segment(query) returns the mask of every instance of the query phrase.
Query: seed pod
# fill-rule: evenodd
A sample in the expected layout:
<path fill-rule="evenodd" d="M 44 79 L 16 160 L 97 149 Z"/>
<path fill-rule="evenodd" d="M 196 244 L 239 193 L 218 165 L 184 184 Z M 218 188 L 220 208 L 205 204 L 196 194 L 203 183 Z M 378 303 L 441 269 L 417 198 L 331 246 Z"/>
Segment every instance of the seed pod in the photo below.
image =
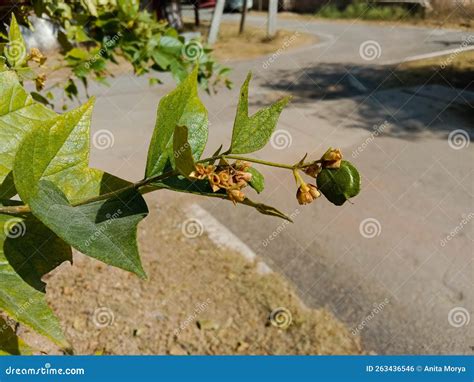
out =
<path fill-rule="evenodd" d="M 316 180 L 318 188 L 328 200 L 334 204 L 339 206 L 345 203 L 345 201 L 357 195 L 360 190 L 360 176 L 356 168 L 348 161 L 343 160 L 338 169 L 324 168 L 319 174 Z"/>

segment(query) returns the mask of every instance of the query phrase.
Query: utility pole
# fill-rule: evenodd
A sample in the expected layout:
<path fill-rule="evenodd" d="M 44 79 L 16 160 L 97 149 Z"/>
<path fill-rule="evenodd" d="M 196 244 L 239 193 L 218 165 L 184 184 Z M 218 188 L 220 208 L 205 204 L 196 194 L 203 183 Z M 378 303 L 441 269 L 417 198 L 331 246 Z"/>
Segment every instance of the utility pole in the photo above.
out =
<path fill-rule="evenodd" d="M 212 45 L 217 41 L 219 30 L 220 25 L 222 18 L 225 2 L 225 0 L 217 0 L 217 3 L 213 13 L 211 25 L 208 38 L 208 45 Z"/>
<path fill-rule="evenodd" d="M 278 0 L 269 0 L 268 11 L 267 33 L 268 38 L 272 38 L 275 36 L 277 27 L 276 26 L 277 20 L 278 4 Z"/>

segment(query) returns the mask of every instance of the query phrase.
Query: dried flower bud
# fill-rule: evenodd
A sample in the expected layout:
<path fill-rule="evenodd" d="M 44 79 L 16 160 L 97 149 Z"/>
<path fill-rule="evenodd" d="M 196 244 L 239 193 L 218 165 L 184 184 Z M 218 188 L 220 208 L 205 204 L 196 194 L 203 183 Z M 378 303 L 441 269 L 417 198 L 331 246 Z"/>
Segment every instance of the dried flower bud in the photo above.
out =
<path fill-rule="evenodd" d="M 231 181 L 232 183 L 232 178 L 227 170 L 226 171 L 222 171 L 219 173 L 218 174 L 220 181 L 223 185 L 230 185 Z"/>
<path fill-rule="evenodd" d="M 244 181 L 247 183 L 251 181 L 252 179 L 252 174 L 248 172 L 242 171 L 236 171 L 234 177 L 237 183 L 240 181 Z"/>
<path fill-rule="evenodd" d="M 298 189 L 297 194 L 296 196 L 299 204 L 302 205 L 308 204 L 312 202 L 312 201 L 320 196 L 320 194 L 315 185 L 303 183 Z"/>
<path fill-rule="evenodd" d="M 213 192 L 217 192 L 221 187 L 221 181 L 219 177 L 216 173 L 213 173 L 208 176 L 209 182 L 213 191 Z"/>
<path fill-rule="evenodd" d="M 251 163 L 244 161 L 241 160 L 237 160 L 234 165 L 233 167 L 238 171 L 244 171 L 250 167 L 251 167 Z"/>
<path fill-rule="evenodd" d="M 227 194 L 230 200 L 235 204 L 238 202 L 243 202 L 245 198 L 245 194 L 241 191 L 238 189 L 229 189 L 231 190 L 227 190 Z"/>
<path fill-rule="evenodd" d="M 316 178 L 320 171 L 321 171 L 321 167 L 319 163 L 315 163 L 307 167 L 305 167 L 303 171 L 309 176 L 315 178 Z"/>
<path fill-rule="evenodd" d="M 325 168 L 331 168 L 336 169 L 340 167 L 343 156 L 342 157 L 342 152 L 338 149 L 329 148 L 326 152 L 321 158 L 322 162 L 322 166 Z"/>
<path fill-rule="evenodd" d="M 30 59 L 35 62 L 41 65 L 46 61 L 46 57 L 43 55 L 39 49 L 33 47 L 30 51 Z"/>
<path fill-rule="evenodd" d="M 214 166 L 211 165 L 205 166 L 201 164 L 196 164 L 195 167 L 195 171 L 193 171 L 190 175 L 190 177 L 201 180 L 206 178 L 211 174 L 214 172 Z"/>
<path fill-rule="evenodd" d="M 43 74 L 39 75 L 35 78 L 35 86 L 37 91 L 41 91 L 44 87 L 46 80 L 46 76 Z"/>

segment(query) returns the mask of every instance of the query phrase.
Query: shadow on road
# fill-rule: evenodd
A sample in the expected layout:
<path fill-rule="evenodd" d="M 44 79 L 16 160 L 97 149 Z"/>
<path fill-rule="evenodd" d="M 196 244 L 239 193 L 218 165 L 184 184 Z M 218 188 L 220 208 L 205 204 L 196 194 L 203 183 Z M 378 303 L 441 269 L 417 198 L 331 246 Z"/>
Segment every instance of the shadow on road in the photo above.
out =
<path fill-rule="evenodd" d="M 406 139 L 416 139 L 427 132 L 436 133 L 443 139 L 451 131 L 461 127 L 474 137 L 474 129 L 470 126 L 474 116 L 474 73 L 470 68 L 432 68 L 428 71 L 425 67 L 415 68 L 403 68 L 392 66 L 350 66 L 334 63 L 320 64 L 298 70 L 278 70 L 272 73 L 271 78 L 267 78 L 261 85 L 274 91 L 291 94 L 294 96 L 292 104 L 296 106 L 304 106 L 315 101 L 353 99 L 357 101 L 357 109 L 352 115 L 352 123 L 346 127 L 364 128 L 370 130 L 384 122 L 389 127 L 379 134 Z"/>

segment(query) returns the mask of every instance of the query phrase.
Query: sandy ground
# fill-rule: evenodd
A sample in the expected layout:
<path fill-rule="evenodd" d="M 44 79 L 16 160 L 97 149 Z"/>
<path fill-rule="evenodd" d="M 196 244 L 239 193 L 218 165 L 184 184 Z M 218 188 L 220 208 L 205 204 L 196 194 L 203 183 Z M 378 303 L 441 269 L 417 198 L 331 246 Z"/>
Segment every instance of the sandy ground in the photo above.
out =
<path fill-rule="evenodd" d="M 75 255 L 74 266 L 64 265 L 48 277 L 48 300 L 59 317 L 76 354 L 344 354 L 358 354 L 362 352 L 358 337 L 351 334 L 348 329 L 324 309 L 311 310 L 304 307 L 292 289 L 282 277 L 272 273 L 260 275 L 254 265 L 238 254 L 217 249 L 200 229 L 194 230 L 173 197 L 173 202 L 149 202 L 150 214 L 140 226 L 139 238 L 143 263 L 149 277 L 148 281 L 142 281 L 132 274 L 106 266 L 80 254 Z M 23 328 L 20 334 L 26 335 L 27 341 L 51 354 L 58 352 Z M 196 232 L 203 235 L 191 237 Z"/>

